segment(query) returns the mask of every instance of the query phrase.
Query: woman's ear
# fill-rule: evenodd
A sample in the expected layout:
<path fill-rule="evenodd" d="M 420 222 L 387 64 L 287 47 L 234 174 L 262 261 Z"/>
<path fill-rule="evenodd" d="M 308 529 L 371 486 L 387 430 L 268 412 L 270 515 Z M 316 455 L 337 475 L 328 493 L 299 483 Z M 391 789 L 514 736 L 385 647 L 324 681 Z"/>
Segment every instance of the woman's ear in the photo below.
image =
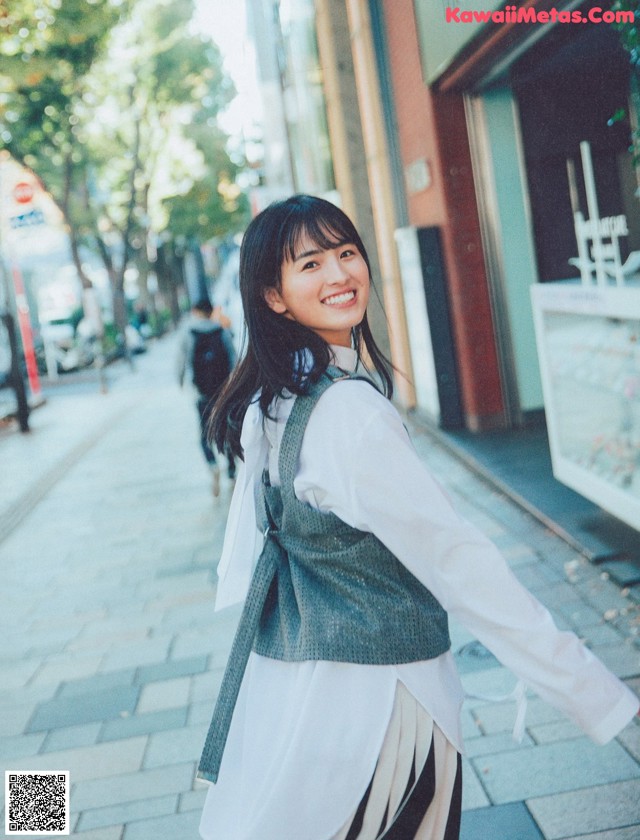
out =
<path fill-rule="evenodd" d="M 271 310 L 278 314 L 286 314 L 287 309 L 278 290 L 274 287 L 267 287 L 264 292 L 264 299 Z"/>

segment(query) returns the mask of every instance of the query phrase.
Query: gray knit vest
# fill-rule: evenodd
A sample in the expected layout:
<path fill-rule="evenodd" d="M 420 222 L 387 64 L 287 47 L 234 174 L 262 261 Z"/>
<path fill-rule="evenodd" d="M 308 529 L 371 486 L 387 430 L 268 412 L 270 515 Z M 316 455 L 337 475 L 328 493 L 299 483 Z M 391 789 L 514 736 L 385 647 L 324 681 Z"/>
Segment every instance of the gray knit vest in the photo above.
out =
<path fill-rule="evenodd" d="M 295 497 L 294 484 L 304 432 L 311 412 L 322 394 L 333 382 L 350 377 L 336 368 L 329 368 L 326 375 L 311 387 L 307 395 L 297 397 L 284 431 L 279 457 L 280 487 L 271 487 L 265 474 L 259 511 L 266 538 L 247 596 L 200 763 L 198 776 L 216 782 L 233 710 L 250 650 L 267 657 L 287 661 L 322 660 L 381 665 L 405 663 L 435 658 L 450 648 L 447 614 L 434 597 L 372 533 L 355 529 L 331 513 L 321 512 Z"/>

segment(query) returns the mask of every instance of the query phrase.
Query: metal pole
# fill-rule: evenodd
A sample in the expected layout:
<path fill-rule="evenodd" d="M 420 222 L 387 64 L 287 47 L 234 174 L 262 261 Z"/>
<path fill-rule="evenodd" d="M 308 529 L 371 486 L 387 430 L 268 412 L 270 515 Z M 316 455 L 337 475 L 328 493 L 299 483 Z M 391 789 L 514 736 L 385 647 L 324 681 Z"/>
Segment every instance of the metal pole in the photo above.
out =
<path fill-rule="evenodd" d="M 581 141 L 580 148 L 589 216 L 589 220 L 591 227 L 591 236 L 593 243 L 593 251 L 597 283 L 601 286 L 606 285 L 606 279 L 603 262 L 602 251 L 602 240 L 599 228 L 599 213 L 590 144 L 585 141 Z"/>
<path fill-rule="evenodd" d="M 17 405 L 17 416 L 21 432 L 25 433 L 30 431 L 28 419 L 30 411 L 28 403 L 25 385 L 21 367 L 21 356 L 18 345 L 14 318 L 8 309 L 0 316 L 4 324 L 8 335 L 11 357 L 11 364 L 9 378 L 12 387 L 15 393 Z"/>
<path fill-rule="evenodd" d="M 9 341 L 10 357 L 9 382 L 14 391 L 17 405 L 17 417 L 21 432 L 26 433 L 30 431 L 29 424 L 29 415 L 30 411 L 22 369 L 22 358 L 19 348 L 17 338 L 15 320 L 10 308 L 13 297 L 10 288 L 6 266 L 3 255 L 4 214 L 1 210 L 4 196 L 3 189 L 3 157 L 0 161 L 0 267 L 1 289 L 3 299 L 0 303 L 0 317 L 5 327 Z"/>

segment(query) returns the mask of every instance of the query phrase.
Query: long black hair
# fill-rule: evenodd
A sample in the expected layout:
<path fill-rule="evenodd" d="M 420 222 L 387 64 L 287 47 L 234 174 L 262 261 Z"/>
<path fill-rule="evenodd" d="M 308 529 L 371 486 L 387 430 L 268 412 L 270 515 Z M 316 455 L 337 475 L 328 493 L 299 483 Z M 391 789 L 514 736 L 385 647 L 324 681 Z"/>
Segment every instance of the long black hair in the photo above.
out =
<path fill-rule="evenodd" d="M 216 401 L 211 420 L 212 435 L 220 451 L 230 450 L 241 458 L 240 432 L 245 413 L 256 392 L 260 389 L 259 405 L 266 416 L 273 399 L 287 391 L 294 394 L 304 394 L 311 384 L 319 379 L 331 363 L 332 355 L 328 343 L 312 330 L 272 310 L 264 298 L 268 288 L 281 289 L 281 267 L 286 260 L 293 260 L 301 239 L 306 236 L 320 249 L 332 249 L 343 243 L 353 243 L 361 253 L 371 274 L 369 259 L 357 230 L 343 211 L 324 199 L 307 195 L 297 195 L 272 204 L 254 218 L 245 232 L 240 251 L 239 282 L 247 333 L 247 350 Z M 379 377 L 384 394 L 389 398 L 393 392 L 392 367 L 374 342 L 365 312 L 362 322 L 353 329 L 354 346 L 360 357 L 364 347 Z"/>

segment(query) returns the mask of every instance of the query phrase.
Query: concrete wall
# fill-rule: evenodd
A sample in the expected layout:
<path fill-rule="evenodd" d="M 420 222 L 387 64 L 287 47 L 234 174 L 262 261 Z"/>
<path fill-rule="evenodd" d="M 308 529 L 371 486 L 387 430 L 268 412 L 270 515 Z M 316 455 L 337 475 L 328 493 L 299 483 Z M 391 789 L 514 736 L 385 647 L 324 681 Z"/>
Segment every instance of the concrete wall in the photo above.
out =
<path fill-rule="evenodd" d="M 382 304 L 382 281 L 368 177 L 367 165 L 355 77 L 346 9 L 344 0 L 316 0 L 316 26 L 326 108 L 336 186 L 344 210 L 354 223 L 367 249 L 371 265 L 374 284 L 380 296 L 372 295 L 368 311 L 369 322 L 376 342 L 388 358 L 391 353 L 386 317 Z"/>
<path fill-rule="evenodd" d="M 490 298 L 485 268 L 463 99 L 457 94 L 433 94 L 423 81 L 418 33 L 412 0 L 383 0 L 401 154 L 406 171 L 418 161 L 426 161 L 431 183 L 423 189 L 411 190 L 411 181 L 407 193 L 410 223 L 417 226 L 439 226 L 441 230 L 463 407 L 468 428 L 476 430 L 502 424 L 504 420 L 503 404 Z"/>
<path fill-rule="evenodd" d="M 385 306 L 388 318 L 390 343 L 393 362 L 402 375 L 396 377 L 397 395 L 405 407 L 415 406 L 415 390 L 412 383 L 413 376 L 402 293 L 402 288 L 394 232 L 398 225 L 395 213 L 393 186 L 379 81 L 376 64 L 368 0 L 346 0 L 351 47 L 362 127 L 365 154 L 382 281 Z"/>

